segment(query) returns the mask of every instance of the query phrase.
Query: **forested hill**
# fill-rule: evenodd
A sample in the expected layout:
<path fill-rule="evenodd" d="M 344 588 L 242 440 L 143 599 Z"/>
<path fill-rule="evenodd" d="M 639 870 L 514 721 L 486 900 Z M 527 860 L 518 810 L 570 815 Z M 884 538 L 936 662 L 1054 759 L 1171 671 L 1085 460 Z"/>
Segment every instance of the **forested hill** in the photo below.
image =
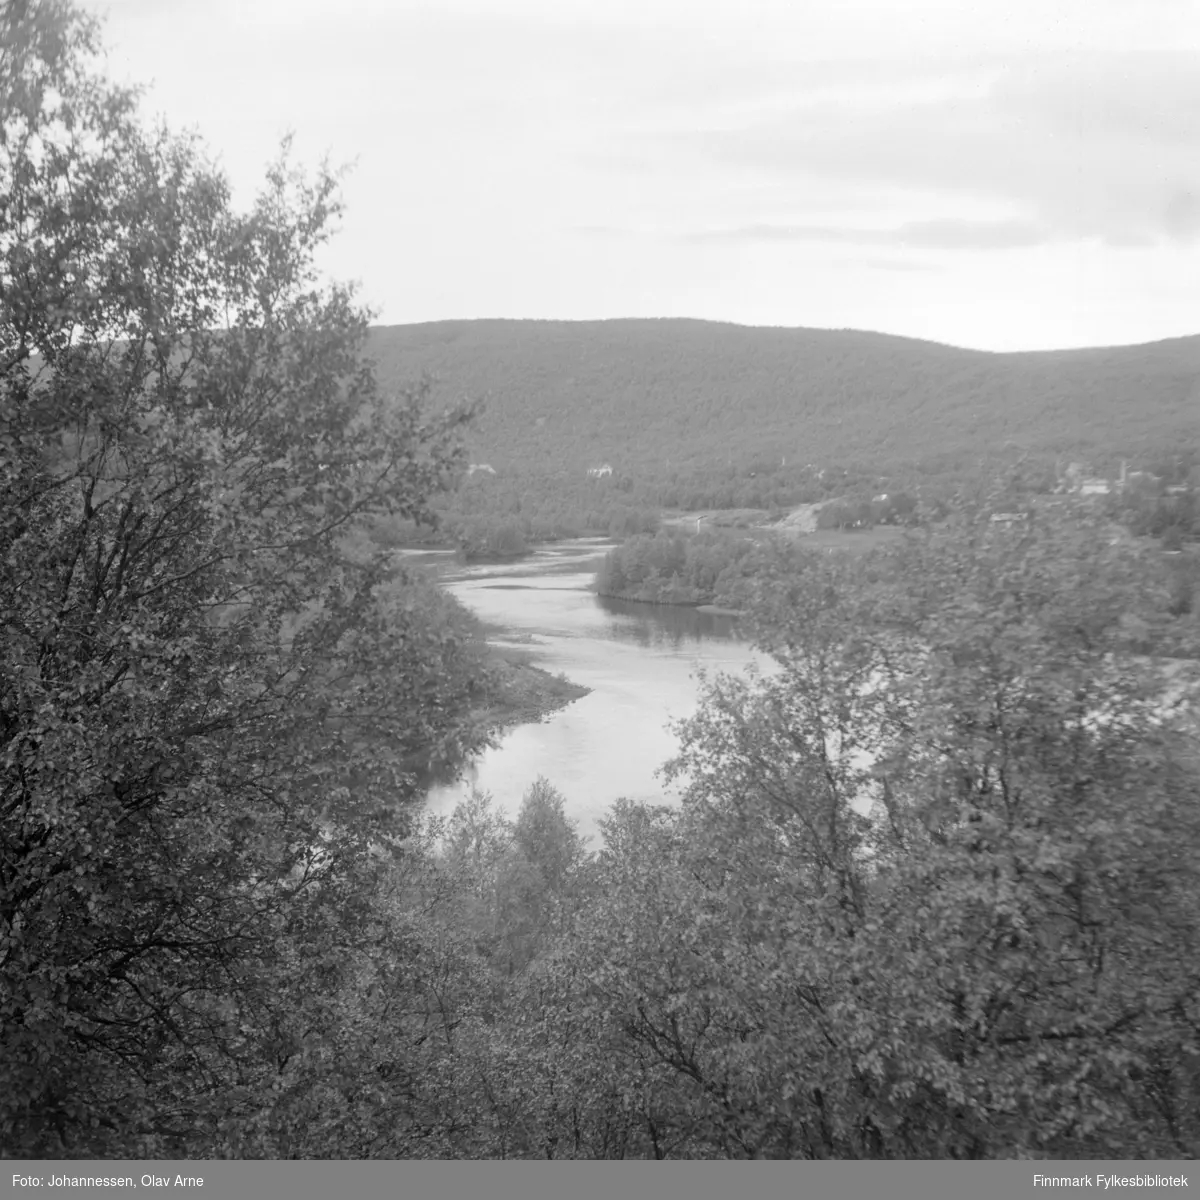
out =
<path fill-rule="evenodd" d="M 664 319 L 581 322 L 481 320 L 373 328 L 369 348 L 384 383 L 399 384 L 428 370 L 448 396 L 487 395 L 489 404 L 472 441 L 472 454 L 498 467 L 550 463 L 571 469 L 609 460 L 617 469 L 752 460 L 853 463 L 872 468 L 970 459 L 1006 447 L 1079 457 L 1100 466 L 1124 455 L 1136 459 L 1195 438 L 1200 415 L 1200 335 L 1132 347 L 996 355 L 875 333 L 749 327 L 693 320 Z"/>

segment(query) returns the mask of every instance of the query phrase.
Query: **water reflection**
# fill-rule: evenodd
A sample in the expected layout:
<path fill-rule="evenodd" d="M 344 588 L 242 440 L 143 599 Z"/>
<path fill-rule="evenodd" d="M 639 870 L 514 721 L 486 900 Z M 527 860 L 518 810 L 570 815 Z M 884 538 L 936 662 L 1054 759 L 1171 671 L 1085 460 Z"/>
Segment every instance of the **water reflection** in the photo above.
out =
<path fill-rule="evenodd" d="M 598 597 L 597 606 L 612 617 L 612 637 L 632 641 L 645 646 L 668 644 L 676 648 L 688 642 L 701 642 L 712 639 L 727 640 L 735 639 L 737 618 L 698 611 L 693 608 L 665 605 L 649 606 L 643 603 Z"/>
<path fill-rule="evenodd" d="M 596 564 L 610 544 L 593 541 L 559 545 L 520 563 L 467 566 L 445 562 L 442 576 L 448 588 L 486 623 L 520 639 L 534 652 L 536 664 L 593 689 L 589 695 L 542 722 L 511 730 L 496 749 L 485 752 L 459 781 L 432 787 L 427 804 L 432 812 L 448 812 L 474 785 L 491 792 L 503 808 L 514 813 L 527 787 L 541 774 L 566 795 L 569 809 L 585 834 L 595 833 L 595 821 L 619 796 L 656 801 L 672 798 L 655 773 L 678 749 L 668 724 L 695 711 L 698 670 L 739 672 L 751 660 L 765 666 L 761 657 L 736 636 L 736 619 L 689 609 L 600 599 L 591 590 Z"/>

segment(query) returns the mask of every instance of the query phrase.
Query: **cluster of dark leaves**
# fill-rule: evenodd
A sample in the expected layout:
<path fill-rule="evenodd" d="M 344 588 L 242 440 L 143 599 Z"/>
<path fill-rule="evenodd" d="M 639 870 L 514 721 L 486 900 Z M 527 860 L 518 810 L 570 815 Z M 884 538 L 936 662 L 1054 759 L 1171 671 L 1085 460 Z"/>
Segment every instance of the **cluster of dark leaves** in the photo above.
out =
<path fill-rule="evenodd" d="M 280 158 L 250 212 L 234 211 L 226 183 L 193 142 L 139 125 L 135 98 L 95 74 L 96 27 L 69 4 L 48 0 L 0 8 L 0 1021 L 0 1144 L 15 1155 L 175 1154 L 216 1143 L 243 1106 L 267 1112 L 288 1062 L 327 1054 L 338 1040 L 324 999 L 371 928 L 366 901 L 401 848 L 420 764 L 467 753 L 484 739 L 467 717 L 487 683 L 464 625 L 434 591 L 392 569 L 383 555 L 352 554 L 353 531 L 368 519 L 429 519 L 429 498 L 458 474 L 466 408 L 431 415 L 427 387 L 385 397 L 362 353 L 369 318 L 346 289 L 319 287 L 312 260 L 339 212 L 336 178 L 324 169 L 311 182 Z"/>
<path fill-rule="evenodd" d="M 754 635 L 775 665 L 760 677 L 710 680 L 696 715 L 680 725 L 681 752 L 667 773 L 684 787 L 680 809 L 619 801 L 603 822 L 604 848 L 576 873 L 569 923 L 509 981 L 495 1003 L 487 1036 L 460 1049 L 483 1097 L 474 1153 L 547 1157 L 1063 1158 L 1190 1157 L 1200 1148 L 1200 1015 L 1196 1007 L 1200 914 L 1200 764 L 1195 757 L 1195 662 L 1129 652 L 1128 623 L 1162 617 L 1169 583 L 1155 550 L 1118 540 L 1100 516 L 1050 514 L 1019 530 L 994 526 L 983 511 L 916 534 L 904 546 L 861 558 L 784 556 L 761 573 L 753 606 Z"/>

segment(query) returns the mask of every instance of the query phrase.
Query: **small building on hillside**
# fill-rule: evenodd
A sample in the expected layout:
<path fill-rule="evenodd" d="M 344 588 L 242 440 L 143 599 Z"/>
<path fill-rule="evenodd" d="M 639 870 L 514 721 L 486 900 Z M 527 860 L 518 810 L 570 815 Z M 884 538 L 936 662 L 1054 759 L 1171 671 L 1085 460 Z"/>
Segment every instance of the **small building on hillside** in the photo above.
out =
<path fill-rule="evenodd" d="M 1030 519 L 1028 512 L 1001 512 L 990 515 L 990 523 L 1010 526 L 1026 522 Z"/>
<path fill-rule="evenodd" d="M 467 473 L 471 475 L 478 473 L 484 473 L 492 475 L 496 474 L 495 469 L 490 464 L 484 463 L 477 464 L 473 463 L 469 465 Z"/>
<path fill-rule="evenodd" d="M 1113 479 L 1095 476 L 1085 477 L 1083 463 L 1070 463 L 1065 470 L 1060 469 L 1058 473 L 1059 483 L 1055 490 L 1058 494 L 1070 493 L 1085 496 L 1098 496 L 1114 494 L 1153 494 L 1162 488 L 1162 478 L 1150 471 L 1140 470 L 1129 471 L 1126 460 L 1122 460 L 1119 477 Z"/>
<path fill-rule="evenodd" d="M 599 479 L 611 476 L 613 473 L 613 467 L 607 463 L 587 469 L 587 477 L 590 479 Z"/>
<path fill-rule="evenodd" d="M 1072 462 L 1063 470 L 1060 465 L 1058 472 L 1058 483 L 1055 489 L 1056 494 L 1073 494 L 1084 496 L 1105 495 L 1109 493 L 1112 487 L 1110 481 L 1104 477 L 1084 476 L 1085 467 L 1082 463 Z"/>
<path fill-rule="evenodd" d="M 1064 470 L 1060 467 L 1058 471 L 1058 484 L 1055 490 L 1058 494 L 1075 494 L 1083 496 L 1108 495 L 1113 489 L 1113 485 L 1106 477 L 1086 476 L 1084 464 L 1072 461 Z M 1124 479 L 1124 465 L 1121 478 Z"/>

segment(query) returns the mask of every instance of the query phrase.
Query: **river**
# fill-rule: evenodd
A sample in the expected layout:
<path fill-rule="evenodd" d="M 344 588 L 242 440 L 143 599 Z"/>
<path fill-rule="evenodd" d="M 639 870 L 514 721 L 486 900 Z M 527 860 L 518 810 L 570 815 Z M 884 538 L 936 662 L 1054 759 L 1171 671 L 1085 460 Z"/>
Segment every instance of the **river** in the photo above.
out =
<path fill-rule="evenodd" d="M 535 665 L 592 689 L 589 694 L 538 723 L 519 726 L 505 733 L 496 748 L 484 752 L 457 782 L 431 788 L 426 807 L 433 814 L 446 814 L 475 787 L 490 793 L 507 813 L 514 816 L 525 790 L 541 775 L 562 793 L 580 832 L 598 842 L 596 822 L 618 797 L 660 802 L 674 798 L 655 773 L 679 746 L 668 724 L 695 711 L 699 671 L 740 673 L 750 662 L 766 669 L 766 659 L 737 636 L 735 619 L 686 608 L 602 599 L 591 591 L 595 567 L 612 543 L 585 538 L 544 548 L 520 562 L 462 567 L 447 556 L 421 556 L 435 565 L 445 587 L 496 632 L 491 639 L 500 644 L 520 644 L 533 653 Z"/>

